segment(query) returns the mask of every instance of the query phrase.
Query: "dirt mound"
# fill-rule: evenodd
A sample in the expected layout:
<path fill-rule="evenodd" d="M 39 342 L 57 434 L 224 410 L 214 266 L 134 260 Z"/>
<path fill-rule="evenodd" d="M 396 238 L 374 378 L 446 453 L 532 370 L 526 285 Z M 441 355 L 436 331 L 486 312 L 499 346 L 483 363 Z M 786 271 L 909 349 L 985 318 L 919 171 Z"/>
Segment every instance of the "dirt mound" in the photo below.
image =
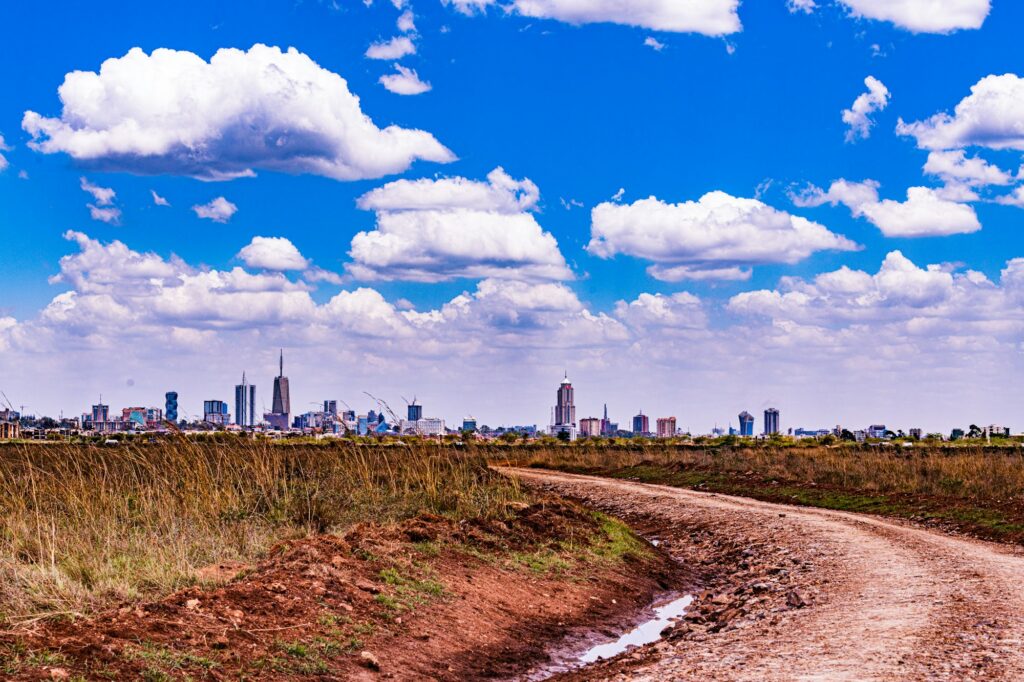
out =
<path fill-rule="evenodd" d="M 315 676 L 327 679 L 373 678 L 461 680 L 509 675 L 544 655 L 544 646 L 575 626 L 612 621 L 649 600 L 655 592 L 679 578 L 664 557 L 653 550 L 609 558 L 605 524 L 584 509 L 553 500 L 520 508 L 507 520 L 458 521 L 426 515 L 392 527 L 360 525 L 341 536 L 320 536 L 278 544 L 257 567 L 219 566 L 208 570 L 209 579 L 242 571 L 228 583 L 212 589 L 193 586 L 154 603 L 128 604 L 92 619 L 38 624 L 37 630 L 0 639 L 0 669 L 14 679 L 56 679 L 78 675 L 91 679 L 289 679 Z M 636 571 L 635 562 L 642 562 L 646 570 Z"/>

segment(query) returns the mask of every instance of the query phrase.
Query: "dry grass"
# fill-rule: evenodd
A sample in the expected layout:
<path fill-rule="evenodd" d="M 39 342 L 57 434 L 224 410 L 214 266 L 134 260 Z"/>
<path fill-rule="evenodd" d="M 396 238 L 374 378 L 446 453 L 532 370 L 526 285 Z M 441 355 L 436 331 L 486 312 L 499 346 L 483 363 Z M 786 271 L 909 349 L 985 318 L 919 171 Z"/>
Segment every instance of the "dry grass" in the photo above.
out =
<path fill-rule="evenodd" d="M 23 445 L 0 448 L 0 626 L 11 627 L 41 616 L 90 613 L 117 600 L 159 595 L 195 582 L 196 569 L 222 561 L 254 561 L 280 540 L 318 532 L 337 531 L 359 521 L 389 522 L 426 512 L 462 517 L 504 516 L 510 503 L 524 497 L 516 483 L 489 471 L 483 458 L 425 444 L 395 447 L 284 445 L 233 439 L 227 442 L 205 442 L 181 438 L 154 444 L 134 444 L 109 447 L 86 445 Z"/>
<path fill-rule="evenodd" d="M 1024 494 L 1024 455 L 1016 448 L 916 448 L 906 450 L 894 448 L 779 448 L 770 446 L 751 448 L 711 448 L 651 445 L 639 448 L 575 447 L 554 447 L 502 452 L 501 457 L 510 463 L 522 466 L 547 466 L 578 470 L 619 470 L 646 464 L 678 470 L 689 470 L 728 476 L 750 474 L 759 478 L 806 485 L 811 484 L 870 493 L 924 495 L 1000 503 L 1016 500 Z"/>

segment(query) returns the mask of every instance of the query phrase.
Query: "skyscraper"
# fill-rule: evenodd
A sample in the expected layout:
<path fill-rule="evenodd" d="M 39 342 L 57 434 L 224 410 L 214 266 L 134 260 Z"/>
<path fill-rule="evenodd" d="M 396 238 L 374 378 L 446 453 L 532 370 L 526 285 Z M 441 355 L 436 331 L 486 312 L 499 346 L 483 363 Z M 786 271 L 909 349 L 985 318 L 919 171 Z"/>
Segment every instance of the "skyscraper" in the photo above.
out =
<path fill-rule="evenodd" d="M 243 427 L 255 427 L 255 386 L 247 383 L 245 374 L 243 371 L 242 383 L 235 386 L 235 404 L 236 424 Z"/>
<path fill-rule="evenodd" d="M 283 348 L 280 357 L 279 375 L 274 380 L 273 387 L 272 412 L 265 417 L 273 428 L 283 431 L 288 431 L 290 424 L 290 400 L 289 379 L 283 375 Z"/>
<path fill-rule="evenodd" d="M 771 435 L 780 433 L 779 410 L 775 408 L 767 408 L 764 412 L 764 435 L 770 436 Z"/>
<path fill-rule="evenodd" d="M 412 402 L 407 405 L 407 421 L 414 422 L 419 421 L 422 417 L 423 412 L 422 409 L 422 405 L 417 404 L 415 397 Z"/>
<path fill-rule="evenodd" d="M 338 415 L 337 408 L 337 400 L 324 400 L 324 413 L 335 417 Z"/>
<path fill-rule="evenodd" d="M 572 441 L 576 440 L 577 433 L 576 428 L 574 397 L 574 389 L 566 374 L 559 387 L 556 397 L 556 404 L 553 411 L 553 422 L 550 427 L 552 435 L 564 437 Z"/>
<path fill-rule="evenodd" d="M 165 394 L 165 418 L 171 422 L 178 422 L 178 393 L 174 391 L 170 391 Z"/>
<path fill-rule="evenodd" d="M 647 434 L 650 433 L 649 422 L 648 416 L 643 414 L 641 410 L 633 419 L 632 426 L 633 424 L 633 433 L 637 435 Z"/>
<path fill-rule="evenodd" d="M 670 438 L 676 435 L 676 417 L 668 417 L 666 418 L 657 418 L 657 436 L 660 438 Z"/>
<path fill-rule="evenodd" d="M 739 422 L 740 426 L 739 433 L 740 436 L 753 436 L 754 417 L 746 411 L 744 411 L 739 414 Z"/>

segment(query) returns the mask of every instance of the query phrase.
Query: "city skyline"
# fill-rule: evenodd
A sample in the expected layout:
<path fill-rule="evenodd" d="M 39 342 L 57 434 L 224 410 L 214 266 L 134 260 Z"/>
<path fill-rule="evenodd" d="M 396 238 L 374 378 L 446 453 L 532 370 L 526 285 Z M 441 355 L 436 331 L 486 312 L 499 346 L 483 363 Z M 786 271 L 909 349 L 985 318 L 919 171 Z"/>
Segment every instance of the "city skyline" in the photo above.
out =
<path fill-rule="evenodd" d="M 545 0 L 541 3 L 443 1 L 266 3 L 257 11 L 231 0 L 212 6 L 184 1 L 172 10 L 120 1 L 48 12 L 45 6 L 17 2 L 3 9 L 7 25 L 20 26 L 0 48 L 5 97 L 0 107 L 0 257 L 6 295 L 0 306 L 0 390 L 32 413 L 79 414 L 101 391 L 112 406 L 161 405 L 167 390 L 181 391 L 181 408 L 194 415 L 205 399 L 229 400 L 243 370 L 257 387 L 257 417 L 273 410 L 273 365 L 282 346 L 289 351 L 290 414 L 328 397 L 357 398 L 366 389 L 400 406 L 399 396 L 416 393 L 449 420 L 548 424 L 551 377 L 568 370 L 579 390 L 578 415 L 598 416 L 605 401 L 621 427 L 629 426 L 637 405 L 695 431 L 778 406 L 787 426 L 890 423 L 937 431 L 974 422 L 1015 424 L 1019 398 L 1009 378 L 1024 370 L 1024 254 L 1020 229 L 1024 214 L 1024 70 L 1015 47 L 1024 5 L 1006 0 L 906 0 L 896 5 L 869 0 L 698 1 L 707 14 L 673 13 L 674 3 Z"/>

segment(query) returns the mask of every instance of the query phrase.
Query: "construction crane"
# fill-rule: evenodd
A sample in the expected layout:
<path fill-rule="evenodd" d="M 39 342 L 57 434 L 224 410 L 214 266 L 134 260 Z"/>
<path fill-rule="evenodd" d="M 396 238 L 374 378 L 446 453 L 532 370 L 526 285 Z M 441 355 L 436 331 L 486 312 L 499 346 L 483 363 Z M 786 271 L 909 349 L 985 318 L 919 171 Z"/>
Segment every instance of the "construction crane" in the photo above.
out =
<path fill-rule="evenodd" d="M 393 421 L 393 425 L 398 425 L 401 420 L 397 416 L 385 401 L 377 398 L 368 392 L 364 391 L 365 396 L 366 395 L 376 402 L 378 406 L 384 410 Z"/>

